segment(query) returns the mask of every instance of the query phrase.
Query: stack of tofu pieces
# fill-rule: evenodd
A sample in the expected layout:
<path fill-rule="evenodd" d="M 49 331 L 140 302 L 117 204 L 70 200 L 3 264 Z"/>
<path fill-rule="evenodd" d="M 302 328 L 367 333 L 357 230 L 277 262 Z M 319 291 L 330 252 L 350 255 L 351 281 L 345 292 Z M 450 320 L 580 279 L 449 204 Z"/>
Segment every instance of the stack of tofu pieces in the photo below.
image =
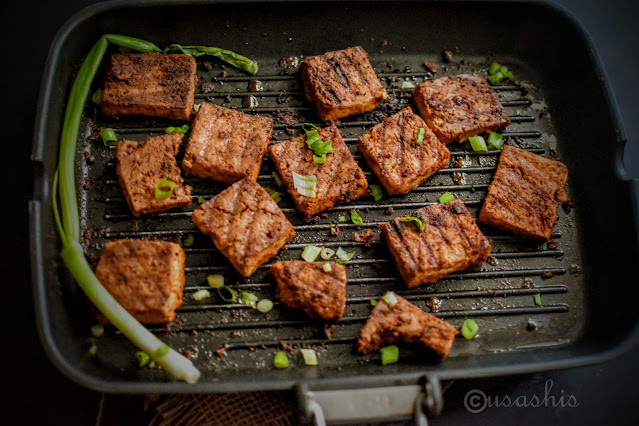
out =
<path fill-rule="evenodd" d="M 198 108 L 181 166 L 184 174 L 225 183 L 230 186 L 192 212 L 192 220 L 242 276 L 248 277 L 273 256 L 295 235 L 294 228 L 270 196 L 256 181 L 266 150 L 274 163 L 298 211 L 309 217 L 365 195 L 369 184 L 334 123 L 316 130 L 321 141 L 332 141 L 332 149 L 323 162 L 317 162 L 304 134 L 269 146 L 273 125 L 270 118 L 248 114 L 203 102 Z M 469 137 L 502 129 L 510 124 L 505 109 L 488 83 L 476 74 L 442 77 L 419 84 L 412 92 L 418 115 L 409 106 L 383 120 L 358 138 L 357 149 L 389 195 L 407 194 L 448 164 L 451 156 L 446 144 L 466 141 Z M 411 214 L 411 222 L 398 217 L 378 227 L 401 277 L 409 288 L 435 282 L 453 272 L 481 265 L 490 255 L 491 245 L 460 199 L 443 204 L 427 205 Z M 561 163 L 505 144 L 494 177 L 479 216 L 480 222 L 527 237 L 548 241 L 557 218 L 557 202 L 566 200 L 567 167 Z M 196 80 L 194 59 L 186 55 L 148 54 L 113 54 L 105 82 L 101 113 L 112 116 L 139 115 L 185 120 L 190 117 Z M 388 96 L 362 47 L 358 46 L 306 58 L 299 67 L 306 98 L 315 104 L 318 117 L 327 122 L 375 110 Z M 134 217 L 191 205 L 190 187 L 184 185 L 175 157 L 184 135 L 168 135 L 149 138 L 143 142 L 121 141 L 116 147 L 117 175 Z M 152 322 L 170 322 L 182 299 L 184 254 L 180 246 L 167 248 L 167 252 L 176 253 L 169 269 L 174 270 L 166 297 L 152 298 L 143 296 L 148 288 L 143 274 L 155 272 L 147 259 L 140 259 L 130 240 L 108 243 L 98 266 L 99 278 L 119 300 L 143 310 L 163 312 L 152 316 Z M 285 304 L 316 320 L 333 321 L 341 319 L 346 301 L 346 268 L 333 262 L 324 270 L 321 264 L 302 261 L 274 263 L 269 271 L 276 285 L 276 296 Z M 357 349 L 364 354 L 401 341 L 421 344 L 442 360 L 447 357 L 458 330 L 398 296 L 396 305 L 379 302 L 360 333 Z M 158 201 L 152 190 L 162 178 L 176 183 L 172 196 Z M 135 276 L 127 280 L 129 290 L 123 292 L 121 283 L 112 284 L 114 275 L 122 277 L 116 263 L 126 263 Z M 298 176 L 314 176 L 317 188 L 312 195 L 301 193 L 296 186 Z M 142 296 L 136 296 L 136 286 L 142 290 Z M 139 314 L 138 319 L 147 320 L 146 314 Z"/>

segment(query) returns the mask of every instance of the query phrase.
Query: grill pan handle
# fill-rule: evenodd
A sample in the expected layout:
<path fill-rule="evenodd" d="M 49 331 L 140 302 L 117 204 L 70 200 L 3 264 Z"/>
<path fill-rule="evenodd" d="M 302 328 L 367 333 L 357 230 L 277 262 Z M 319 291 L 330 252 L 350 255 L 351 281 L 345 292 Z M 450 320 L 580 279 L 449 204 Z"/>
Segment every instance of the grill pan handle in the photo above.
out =
<path fill-rule="evenodd" d="M 428 425 L 428 416 L 436 416 L 441 413 L 443 406 L 443 400 L 441 384 L 437 378 L 428 376 L 423 379 L 422 384 L 352 389 L 326 390 L 312 390 L 304 389 L 300 391 L 303 421 L 320 426 L 332 423 L 342 424 L 348 423 L 403 421 L 413 419 L 415 425 L 424 426 Z"/>

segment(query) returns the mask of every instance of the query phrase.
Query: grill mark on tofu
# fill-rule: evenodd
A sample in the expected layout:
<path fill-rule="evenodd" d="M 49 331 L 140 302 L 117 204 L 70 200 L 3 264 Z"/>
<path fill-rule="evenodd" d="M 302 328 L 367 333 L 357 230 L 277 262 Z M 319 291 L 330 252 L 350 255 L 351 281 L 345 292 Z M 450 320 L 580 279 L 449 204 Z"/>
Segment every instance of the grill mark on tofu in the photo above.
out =
<path fill-rule="evenodd" d="M 344 72 L 342 71 L 340 62 L 334 59 L 332 60 L 326 58 L 326 57 L 322 56 L 321 58 L 322 62 L 326 65 L 327 71 L 335 75 L 343 87 L 343 90 L 350 91 L 351 89 L 350 83 L 347 79 Z"/>

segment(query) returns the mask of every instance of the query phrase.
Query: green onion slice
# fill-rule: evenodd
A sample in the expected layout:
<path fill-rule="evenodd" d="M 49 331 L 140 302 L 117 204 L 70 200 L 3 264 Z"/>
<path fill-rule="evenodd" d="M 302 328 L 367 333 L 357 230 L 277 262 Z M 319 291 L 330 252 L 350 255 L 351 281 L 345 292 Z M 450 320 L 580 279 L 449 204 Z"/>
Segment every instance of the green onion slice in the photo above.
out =
<path fill-rule="evenodd" d="M 418 145 L 422 145 L 423 143 L 425 132 L 425 128 L 421 127 L 420 127 L 417 135 L 416 142 Z"/>
<path fill-rule="evenodd" d="M 351 219 L 352 223 L 356 225 L 361 226 L 363 225 L 363 220 L 356 210 L 352 210 L 351 213 Z"/>
<path fill-rule="evenodd" d="M 273 309 L 274 304 L 271 300 L 267 299 L 262 299 L 264 300 L 260 300 L 257 304 L 256 307 L 259 312 L 266 313 Z"/>
<path fill-rule="evenodd" d="M 187 234 L 182 243 L 183 246 L 186 247 L 190 247 L 193 245 L 195 238 L 193 234 L 189 233 L 190 234 Z"/>
<path fill-rule="evenodd" d="M 227 285 L 223 285 L 222 287 L 217 288 L 217 291 L 219 295 L 224 301 L 229 302 L 235 302 L 236 300 L 236 294 L 234 290 L 228 286 Z"/>
<path fill-rule="evenodd" d="M 306 176 L 298 174 L 295 172 L 293 172 L 293 180 L 294 186 L 297 191 L 301 195 L 312 198 L 315 198 L 317 193 L 317 177 L 314 175 Z"/>
<path fill-rule="evenodd" d="M 399 302 L 395 293 L 391 291 L 389 291 L 381 298 L 391 307 L 393 307 Z"/>
<path fill-rule="evenodd" d="M 370 184 L 369 187 L 370 192 L 376 202 L 382 199 L 383 195 L 383 191 L 381 185 L 377 184 Z"/>
<path fill-rule="evenodd" d="M 276 186 L 280 188 L 283 187 L 283 182 L 280 176 L 277 171 L 273 171 L 272 174 L 273 177 L 275 181 Z"/>
<path fill-rule="evenodd" d="M 495 132 L 491 132 L 488 137 L 486 141 L 487 145 L 491 148 L 498 149 L 500 148 L 503 142 L 503 136 L 500 134 Z"/>
<path fill-rule="evenodd" d="M 461 328 L 461 334 L 468 340 L 470 340 L 474 338 L 477 333 L 479 328 L 478 325 L 475 320 L 471 319 L 466 319 L 463 324 Z"/>
<path fill-rule="evenodd" d="M 282 199 L 281 194 L 277 191 L 269 187 L 266 187 L 265 189 L 266 191 L 276 203 L 279 203 Z"/>
<path fill-rule="evenodd" d="M 301 256 L 305 261 L 310 262 L 314 262 L 319 255 L 320 255 L 322 248 L 313 245 L 309 245 L 305 247 L 304 248 Z"/>
<path fill-rule="evenodd" d="M 316 366 L 318 365 L 318 361 L 316 353 L 313 349 L 300 349 L 301 352 L 304 360 L 305 364 L 311 366 Z"/>
<path fill-rule="evenodd" d="M 322 156 L 313 155 L 313 161 L 318 164 L 324 164 L 326 161 L 328 157 L 327 158 L 327 154 L 320 155 Z"/>
<path fill-rule="evenodd" d="M 150 357 L 146 352 L 142 351 L 138 351 L 135 355 L 138 360 L 138 363 L 139 367 L 143 367 L 148 364 L 151 358 Z"/>
<path fill-rule="evenodd" d="M 423 222 L 420 218 L 412 216 L 410 217 L 401 217 L 398 219 L 402 222 L 414 222 L 418 227 L 420 232 L 424 232 L 425 226 Z"/>
<path fill-rule="evenodd" d="M 111 146 L 116 144 L 117 142 L 117 136 L 113 128 L 103 128 L 99 133 L 103 142 L 105 146 Z"/>
<path fill-rule="evenodd" d="M 206 199 L 202 197 L 199 197 L 198 199 L 198 203 L 200 204 L 204 204 L 202 203 L 206 202 Z"/>
<path fill-rule="evenodd" d="M 439 198 L 439 203 L 442 204 L 444 204 L 452 201 L 456 198 L 449 192 L 444 192 Z"/>
<path fill-rule="evenodd" d="M 513 81 L 515 80 L 514 75 L 507 67 L 496 62 L 493 62 L 490 67 L 488 71 L 489 76 L 488 77 L 488 81 L 492 84 L 496 84 L 506 79 Z"/>
<path fill-rule="evenodd" d="M 482 136 L 472 136 L 468 139 L 470 143 L 473 150 L 474 151 L 480 151 L 484 152 L 488 151 L 485 140 Z"/>
<path fill-rule="evenodd" d="M 243 291 L 241 295 L 241 301 L 244 303 L 254 302 L 258 302 L 259 298 L 254 294 L 249 292 L 245 292 Z"/>
<path fill-rule="evenodd" d="M 91 327 L 91 332 L 94 337 L 99 337 L 103 335 L 104 333 L 104 328 L 102 324 L 96 324 Z"/>
<path fill-rule="evenodd" d="M 196 112 L 196 114 L 199 110 L 201 104 L 194 104 L 193 107 L 194 112 Z"/>
<path fill-rule="evenodd" d="M 411 90 L 415 88 L 416 86 L 414 83 L 414 82 L 404 80 L 402 83 L 401 88 L 403 90 Z"/>
<path fill-rule="evenodd" d="M 184 125 L 180 127 L 168 127 L 165 129 L 165 133 L 167 134 L 171 134 L 176 133 L 184 134 L 188 131 L 189 127 L 187 124 Z"/>
<path fill-rule="evenodd" d="M 311 149 L 314 153 L 313 160 L 315 163 L 322 164 L 326 162 L 327 158 L 327 154 L 332 153 L 333 151 L 332 141 L 330 140 L 324 141 L 320 138 L 319 133 L 316 129 L 315 126 L 309 123 L 305 123 L 301 126 L 305 132 L 306 136 L 306 143 L 309 149 Z M 308 125 L 313 126 L 313 130 L 307 130 L 306 127 Z"/>
<path fill-rule="evenodd" d="M 285 351 L 281 350 L 276 353 L 276 354 L 273 362 L 275 367 L 279 369 L 284 369 L 289 367 L 289 362 Z"/>
<path fill-rule="evenodd" d="M 399 349 L 395 344 L 390 346 L 383 347 L 379 349 L 381 356 L 381 361 L 382 365 L 385 365 L 398 362 L 399 356 Z"/>
<path fill-rule="evenodd" d="M 489 72 L 488 70 L 489 75 L 493 75 L 497 73 L 501 67 L 501 65 L 500 64 L 496 62 L 492 62 L 491 66 L 490 64 Z"/>
<path fill-rule="evenodd" d="M 345 216 L 339 216 L 338 218 L 338 222 L 342 223 L 346 221 L 346 220 Z"/>
<path fill-rule="evenodd" d="M 159 181 L 155 188 L 155 198 L 161 200 L 169 198 L 173 193 L 175 188 L 175 184 L 172 180 L 164 179 Z"/>
<path fill-rule="evenodd" d="M 323 271 L 327 273 L 330 273 L 332 271 L 332 267 L 331 267 L 330 263 L 324 263 L 322 267 Z"/>
<path fill-rule="evenodd" d="M 215 289 L 218 289 L 224 286 L 224 276 L 220 275 L 208 275 L 207 279 L 209 286 Z"/>
<path fill-rule="evenodd" d="M 378 305 L 378 301 L 374 299 L 371 299 L 370 302 L 370 304 L 374 307 Z"/>
<path fill-rule="evenodd" d="M 336 263 L 341 264 L 348 261 L 352 259 L 354 255 L 354 253 L 349 253 L 340 247 L 339 246 L 335 253 L 336 259 Z"/>
<path fill-rule="evenodd" d="M 322 259 L 327 260 L 331 259 L 335 254 L 335 251 L 329 248 L 325 247 L 321 249 L 320 255 Z"/>
<path fill-rule="evenodd" d="M 101 88 L 98 88 L 93 94 L 91 98 L 93 102 L 97 105 L 99 105 L 101 104 L 103 91 Z"/>
<path fill-rule="evenodd" d="M 193 294 L 193 299 L 197 301 L 200 301 L 210 297 L 211 296 L 209 291 L 205 289 L 200 289 L 202 290 L 199 290 Z"/>
<path fill-rule="evenodd" d="M 537 306 L 542 306 L 541 297 L 542 296 L 538 293 L 533 296 L 534 297 L 534 301 Z"/>

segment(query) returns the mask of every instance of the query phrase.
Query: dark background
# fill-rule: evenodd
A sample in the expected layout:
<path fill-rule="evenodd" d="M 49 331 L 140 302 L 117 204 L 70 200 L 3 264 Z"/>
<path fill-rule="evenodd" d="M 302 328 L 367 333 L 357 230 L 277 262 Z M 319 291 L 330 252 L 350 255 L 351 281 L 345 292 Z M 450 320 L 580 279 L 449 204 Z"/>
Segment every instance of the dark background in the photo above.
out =
<path fill-rule="evenodd" d="M 2 5 L 4 49 L 2 72 L 3 144 L 4 160 L 0 168 L 2 187 L 2 206 L 5 241 L 0 258 L 4 294 L 2 335 L 4 341 L 0 368 L 4 392 L 2 418 L 3 424 L 145 424 L 151 414 L 143 411 L 143 396 L 105 395 L 84 389 L 66 379 L 52 365 L 41 348 L 35 327 L 30 277 L 27 204 L 32 192 L 31 166 L 29 160 L 37 100 L 42 72 L 50 45 L 58 29 L 79 10 L 98 1 L 68 0 L 57 2 L 34 0 Z M 639 381 L 639 347 L 623 356 L 600 365 L 563 371 L 490 379 L 456 381 L 446 390 L 444 414 L 431 422 L 435 424 L 498 423 L 535 424 L 555 423 L 568 424 L 597 424 L 602 423 L 639 424 L 639 413 L 634 405 L 637 401 L 636 386 Z M 559 0 L 554 2 L 563 6 L 582 23 L 591 37 L 603 63 L 619 107 L 629 143 L 626 148 L 625 164 L 630 176 L 639 177 L 639 86 L 636 75 L 639 63 L 639 28 L 636 23 L 639 8 L 636 2 L 617 0 Z M 542 396 L 552 379 L 552 396 L 574 395 L 579 404 L 576 408 L 563 407 L 531 408 L 489 408 L 480 415 L 469 413 L 462 404 L 467 391 L 478 389 L 493 397 Z M 558 71 L 558 77 L 569 78 L 565 73 L 579 72 L 568 67 Z M 626 301 L 634 307 L 638 301 Z"/>

